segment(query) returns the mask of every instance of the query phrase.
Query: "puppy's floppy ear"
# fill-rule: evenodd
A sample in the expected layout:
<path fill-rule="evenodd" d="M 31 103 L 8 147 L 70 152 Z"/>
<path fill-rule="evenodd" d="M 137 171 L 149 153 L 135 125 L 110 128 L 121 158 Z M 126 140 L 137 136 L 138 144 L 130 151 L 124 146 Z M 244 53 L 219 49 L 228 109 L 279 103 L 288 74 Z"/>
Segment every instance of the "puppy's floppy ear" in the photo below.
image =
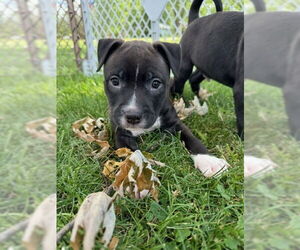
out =
<path fill-rule="evenodd" d="M 98 43 L 97 56 L 98 54 L 98 61 L 99 65 L 97 71 L 98 72 L 111 54 L 119 47 L 124 43 L 124 41 L 120 39 L 100 39 Z"/>
<path fill-rule="evenodd" d="M 181 48 L 179 44 L 162 42 L 157 42 L 153 43 L 154 48 L 161 54 L 168 64 L 172 71 L 176 78 L 177 77 L 178 77 L 180 65 L 181 53 Z"/>

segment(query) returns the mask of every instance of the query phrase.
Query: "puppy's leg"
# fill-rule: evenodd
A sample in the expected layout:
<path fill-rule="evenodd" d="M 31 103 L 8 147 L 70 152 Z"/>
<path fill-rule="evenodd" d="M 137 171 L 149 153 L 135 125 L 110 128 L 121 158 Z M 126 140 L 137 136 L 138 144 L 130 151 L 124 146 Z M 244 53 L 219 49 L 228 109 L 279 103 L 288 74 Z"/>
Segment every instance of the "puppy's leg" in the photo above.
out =
<path fill-rule="evenodd" d="M 244 137 L 244 84 L 243 80 L 240 82 L 236 82 L 233 89 L 234 103 L 235 107 L 236 119 L 238 134 L 243 141 Z"/>
<path fill-rule="evenodd" d="M 184 142 L 185 146 L 191 154 L 192 160 L 193 158 L 195 168 L 199 169 L 203 174 L 206 177 L 211 177 L 224 171 L 229 167 L 229 165 L 225 160 L 209 155 L 207 150 L 206 148 L 199 139 L 194 136 L 191 132 L 182 122 L 178 122 L 176 129 L 177 131 L 181 131 L 181 140 Z"/>
<path fill-rule="evenodd" d="M 189 79 L 190 85 L 192 90 L 195 95 L 199 96 L 200 84 L 205 78 L 201 72 L 197 69 L 197 70 L 193 72 Z"/>
<path fill-rule="evenodd" d="M 289 121 L 289 124 L 292 135 L 298 140 L 300 140 L 300 86 L 292 86 L 291 82 L 287 82 L 287 86 L 285 86 L 283 90 L 284 92 L 284 96 L 286 109 Z M 296 84 L 300 85 L 300 82 Z"/>
<path fill-rule="evenodd" d="M 292 135 L 298 140 L 300 140 L 300 79 L 300 33 L 299 33 L 292 45 L 291 52 L 289 53 L 287 75 L 287 79 L 283 89 L 284 96 L 287 114 L 288 114 L 289 124 Z"/>
<path fill-rule="evenodd" d="M 189 78 L 192 72 L 193 66 L 189 59 L 183 59 L 181 63 L 180 70 L 178 78 L 174 78 L 174 81 L 175 93 L 182 95 L 184 89 L 184 85 L 185 83 Z"/>
<path fill-rule="evenodd" d="M 130 149 L 133 151 L 134 151 L 138 149 L 138 143 L 137 145 L 136 137 L 131 136 L 130 133 L 131 132 L 127 132 L 119 128 L 117 128 L 115 135 L 115 145 L 117 149 L 120 148 L 125 147 Z"/>
<path fill-rule="evenodd" d="M 243 141 L 244 137 L 244 41 L 243 37 L 240 41 L 238 51 L 237 60 L 236 75 L 234 84 L 233 89 L 233 93 L 235 109 L 237 125 L 238 134 Z"/>

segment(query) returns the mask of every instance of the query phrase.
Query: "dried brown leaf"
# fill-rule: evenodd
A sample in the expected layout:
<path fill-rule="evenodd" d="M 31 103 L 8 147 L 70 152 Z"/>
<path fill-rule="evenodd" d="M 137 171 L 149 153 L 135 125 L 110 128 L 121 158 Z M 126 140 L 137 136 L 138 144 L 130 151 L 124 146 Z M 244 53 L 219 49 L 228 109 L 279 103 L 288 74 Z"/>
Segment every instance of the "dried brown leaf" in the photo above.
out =
<path fill-rule="evenodd" d="M 201 105 L 197 96 L 194 96 L 194 99 L 190 102 L 190 106 L 188 107 L 186 107 L 186 105 L 183 99 L 181 97 L 179 100 L 175 100 L 173 103 L 175 109 L 178 116 L 182 121 L 194 112 L 202 116 L 203 115 L 205 115 L 208 111 L 208 107 L 206 102 L 205 101 L 203 105 Z"/>
<path fill-rule="evenodd" d="M 125 179 L 128 175 L 129 171 L 133 165 L 133 163 L 128 159 L 127 159 L 122 162 L 121 161 L 120 166 L 119 164 L 120 169 L 117 174 L 116 173 L 115 179 L 112 185 L 113 185 L 115 189 L 118 189 L 121 185 Z"/>
<path fill-rule="evenodd" d="M 183 99 L 183 98 L 178 99 L 180 100 L 175 100 L 173 103 L 173 105 L 179 118 L 181 119 L 179 120 L 184 120 L 186 118 L 193 112 L 193 108 L 186 108 L 186 105 Z"/>
<path fill-rule="evenodd" d="M 119 242 L 119 239 L 116 237 L 112 237 L 112 239 L 109 245 L 108 244 L 108 249 L 111 250 L 115 250 Z"/>
<path fill-rule="evenodd" d="M 73 132 L 80 138 L 89 142 L 98 141 L 107 141 L 108 139 L 108 131 L 103 118 L 99 118 L 96 120 L 92 118 L 88 117 L 79 120 L 73 123 L 72 126 Z"/>
<path fill-rule="evenodd" d="M 120 169 L 116 176 L 115 180 L 113 184 L 114 189 L 122 196 L 126 194 L 132 197 L 139 199 L 143 198 L 150 194 L 157 200 L 158 196 L 158 192 L 156 190 L 157 186 L 161 184 L 156 176 L 156 172 L 152 169 L 150 161 L 138 150 L 136 150 L 123 161 L 120 165 Z"/>
<path fill-rule="evenodd" d="M 194 98 L 190 103 L 191 107 L 195 108 L 194 109 L 194 113 L 195 112 L 201 116 L 206 115 L 204 114 L 208 113 L 208 107 L 206 102 L 203 103 L 203 105 L 201 105 L 197 96 L 194 96 Z"/>
<path fill-rule="evenodd" d="M 87 196 L 80 207 L 75 219 L 74 225 L 71 236 L 71 245 L 74 250 L 80 249 L 82 241 L 82 236 L 78 230 L 83 229 L 84 233 L 83 240 L 83 250 L 92 250 L 94 246 L 96 237 L 99 231 L 102 233 L 102 238 L 101 240 L 106 248 L 111 240 L 112 236 L 114 230 L 116 217 L 114 211 L 113 198 L 109 197 L 106 193 L 102 192 L 96 192 L 98 193 L 93 193 Z"/>
<path fill-rule="evenodd" d="M 116 171 L 119 167 L 121 163 L 119 162 L 118 162 L 111 160 L 107 160 L 109 161 L 105 162 L 104 167 L 102 173 L 104 175 L 107 177 L 111 178 L 115 178 L 115 173 Z"/>
<path fill-rule="evenodd" d="M 215 94 L 210 92 L 206 89 L 201 88 L 199 91 L 198 95 L 200 98 L 200 99 L 204 101 L 208 100 L 209 97 Z"/>
<path fill-rule="evenodd" d="M 172 195 L 175 197 L 179 196 L 180 195 L 180 191 L 178 190 L 174 190 L 176 191 L 172 191 Z"/>
<path fill-rule="evenodd" d="M 33 250 L 38 249 L 41 244 L 43 249 L 52 250 L 56 249 L 56 194 L 53 194 L 48 197 L 37 207 L 35 211 L 31 217 L 28 225 L 23 236 L 22 241 L 23 244 L 27 250 Z M 40 233 L 41 230 L 42 236 Z"/>
<path fill-rule="evenodd" d="M 96 159 L 102 158 L 104 156 L 108 153 L 109 149 L 109 147 L 105 147 L 103 148 L 102 148 L 92 151 L 90 155 L 94 157 Z"/>
<path fill-rule="evenodd" d="M 103 118 L 99 118 L 96 120 L 92 118 L 88 117 L 79 120 L 73 123 L 72 128 L 72 129 L 76 136 L 88 142 L 93 142 L 99 146 L 100 146 L 100 149 L 95 150 L 90 154 L 96 158 L 100 158 L 107 154 L 108 150 L 109 150 L 110 146 L 107 140 L 108 140 L 108 131 L 107 129 Z"/>
<path fill-rule="evenodd" d="M 56 119 L 52 117 L 45 117 L 47 118 L 42 118 L 37 120 L 31 121 L 26 124 L 26 131 L 34 137 L 51 142 L 56 142 Z"/>
<path fill-rule="evenodd" d="M 120 148 L 116 150 L 115 153 L 118 157 L 126 157 L 130 155 L 131 155 L 132 151 L 130 149 L 126 148 Z"/>
<path fill-rule="evenodd" d="M 156 202 L 159 202 L 158 197 L 159 193 L 158 189 L 155 188 L 150 191 L 151 195 Z"/>

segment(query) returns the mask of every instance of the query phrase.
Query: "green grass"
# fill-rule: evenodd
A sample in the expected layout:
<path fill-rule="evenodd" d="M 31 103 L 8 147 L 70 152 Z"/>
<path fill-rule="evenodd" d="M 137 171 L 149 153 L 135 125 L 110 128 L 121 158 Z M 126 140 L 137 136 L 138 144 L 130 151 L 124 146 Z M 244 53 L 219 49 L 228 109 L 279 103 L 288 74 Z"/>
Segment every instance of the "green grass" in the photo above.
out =
<path fill-rule="evenodd" d="M 55 154 L 54 145 L 31 137 L 25 130 L 25 124 L 29 121 L 48 116 L 55 116 L 55 91 L 56 93 L 55 79 L 47 78 L 32 69 L 25 56 L 21 57 L 27 53 L 20 49 L 14 50 L 0 50 L 1 57 L 6 59 L 1 61 L 1 66 L 5 64 L 4 60 L 12 66 L 6 65 L 6 70 L 1 71 L 0 86 L 1 95 L 0 106 L 0 129 L 1 133 L 0 146 L 0 163 L 1 161 L 0 174 L 1 178 L 0 185 L 0 232 L 28 217 L 40 203 L 40 202 L 50 194 L 55 192 L 55 182 L 56 178 L 55 163 Z M 12 246 L 16 249 L 20 249 L 22 233 L 20 233 L 2 245 L 0 243 L 0 249 L 7 249 Z"/>
<path fill-rule="evenodd" d="M 299 144 L 290 134 L 281 90 L 277 88 L 258 83 L 247 81 L 245 91 L 245 153 L 260 157 L 272 159 L 279 167 L 275 172 L 269 173 L 258 179 L 248 179 L 245 183 L 245 248 L 250 249 L 298 249 L 300 242 L 299 238 L 300 232 L 299 222 L 300 200 L 299 190 L 300 188 L 300 149 Z"/>
<path fill-rule="evenodd" d="M 212 82 L 203 85 L 215 94 L 209 101 L 209 113 L 205 116 L 201 117 L 193 115 L 184 121 L 195 135 L 200 138 L 212 154 L 225 158 L 233 167 L 219 178 L 206 179 L 198 170 L 194 169 L 192 160 L 177 136 L 155 132 L 142 136 L 139 145 L 142 151 L 159 142 L 160 146 L 151 152 L 157 160 L 167 163 L 165 167 L 155 167 L 162 184 L 159 188 L 159 204 L 150 198 L 139 200 L 125 198 L 117 201 L 116 206 L 122 211 L 117 216 L 117 222 L 114 235 L 120 239 L 118 249 L 235 249 L 243 247 L 243 172 L 242 164 L 243 154 L 243 145 L 236 134 L 235 119 L 231 89 Z M 101 174 L 103 164 L 110 156 L 105 157 L 100 160 L 95 160 L 86 155 L 91 151 L 90 146 L 85 142 L 75 137 L 71 130 L 71 124 L 75 121 L 88 115 L 95 117 L 108 117 L 107 101 L 103 89 L 103 80 L 100 76 L 92 78 L 85 77 L 80 74 L 69 76 L 61 76 L 57 77 L 58 94 L 57 103 L 58 123 L 57 179 L 58 205 L 57 224 L 59 229 L 75 216 L 81 203 L 88 194 L 102 190 L 110 185 L 110 181 Z M 70 234 L 67 234 L 59 246 L 69 248 Z M 191 91 L 187 88 L 184 96 L 188 99 L 192 99 Z M 177 189 L 181 193 L 176 197 L 171 193 Z"/>

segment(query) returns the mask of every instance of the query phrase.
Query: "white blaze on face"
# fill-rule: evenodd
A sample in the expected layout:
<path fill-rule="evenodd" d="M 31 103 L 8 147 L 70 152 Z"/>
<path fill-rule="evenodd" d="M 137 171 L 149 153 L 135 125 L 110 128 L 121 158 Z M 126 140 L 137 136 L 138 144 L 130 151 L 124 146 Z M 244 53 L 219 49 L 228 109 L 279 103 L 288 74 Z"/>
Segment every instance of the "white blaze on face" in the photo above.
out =
<path fill-rule="evenodd" d="M 124 109 L 125 111 L 132 110 L 136 110 L 137 108 L 136 96 L 135 91 L 134 92 L 129 102 L 125 107 Z"/>
<path fill-rule="evenodd" d="M 137 82 L 139 71 L 139 64 L 137 64 L 135 78 L 135 84 L 137 84 Z"/>
<path fill-rule="evenodd" d="M 136 93 L 137 82 L 139 71 L 139 64 L 137 64 L 135 78 L 135 85 L 134 89 L 133 94 L 130 99 L 128 103 L 124 108 L 125 111 L 131 110 L 135 110 L 138 109 L 136 99 L 136 95 L 135 91 Z"/>

